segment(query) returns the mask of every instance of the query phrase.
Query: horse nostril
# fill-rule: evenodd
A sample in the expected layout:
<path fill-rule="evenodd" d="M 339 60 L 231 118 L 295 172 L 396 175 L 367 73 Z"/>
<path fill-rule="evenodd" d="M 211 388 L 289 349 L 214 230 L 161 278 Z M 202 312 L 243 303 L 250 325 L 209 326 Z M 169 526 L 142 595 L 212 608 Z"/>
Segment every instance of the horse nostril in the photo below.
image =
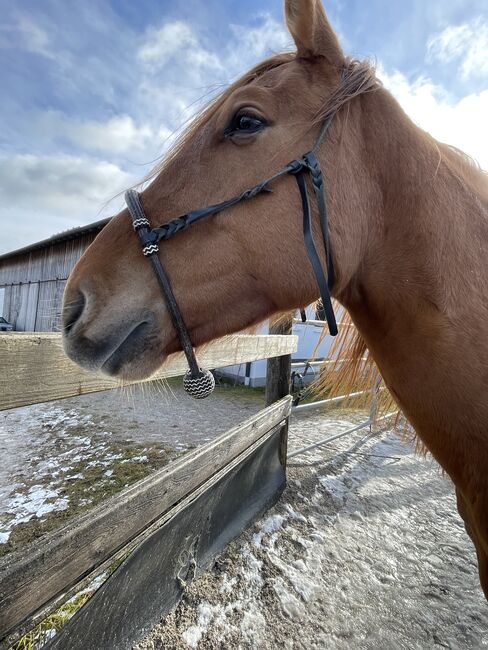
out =
<path fill-rule="evenodd" d="M 82 315 L 86 304 L 86 299 L 84 294 L 80 291 L 76 291 L 73 297 L 65 302 L 63 306 L 62 319 L 62 329 L 65 334 L 69 334 Z"/>

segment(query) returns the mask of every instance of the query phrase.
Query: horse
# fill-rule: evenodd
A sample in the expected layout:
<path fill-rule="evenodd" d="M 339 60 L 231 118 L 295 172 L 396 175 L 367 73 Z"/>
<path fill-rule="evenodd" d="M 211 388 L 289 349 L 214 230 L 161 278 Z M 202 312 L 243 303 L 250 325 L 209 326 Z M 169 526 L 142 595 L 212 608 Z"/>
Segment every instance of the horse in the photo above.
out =
<path fill-rule="evenodd" d="M 348 311 L 359 336 L 350 363 L 357 364 L 366 346 L 389 390 L 422 442 L 454 483 L 458 508 L 476 548 L 481 586 L 488 599 L 488 309 L 487 249 L 488 245 L 488 190 L 485 174 L 466 154 L 437 141 L 413 123 L 390 93 L 381 86 L 370 64 L 346 57 L 320 0 L 285 0 L 285 19 L 297 51 L 270 56 L 229 86 L 197 116 L 150 178 L 140 195 L 142 208 L 152 227 L 199 206 L 222 201 L 269 176 L 313 146 L 325 117 L 335 116 L 316 155 L 324 174 L 329 222 L 330 253 L 335 271 L 331 295 Z M 201 221 L 162 244 L 158 256 L 163 262 L 192 342 L 196 347 L 220 336 L 243 330 L 277 314 L 302 308 L 316 300 L 320 291 L 302 240 L 301 204 L 294 180 L 284 175 L 275 181 L 272 190 Z M 67 284 L 62 315 L 64 348 L 70 358 L 85 368 L 132 380 L 149 377 L 180 344 L 151 267 L 142 255 L 126 208 L 109 222 L 78 262 Z M 321 235 L 316 205 L 312 206 L 312 228 L 317 242 Z M 323 269 L 327 267 L 326 250 L 318 247 Z"/>

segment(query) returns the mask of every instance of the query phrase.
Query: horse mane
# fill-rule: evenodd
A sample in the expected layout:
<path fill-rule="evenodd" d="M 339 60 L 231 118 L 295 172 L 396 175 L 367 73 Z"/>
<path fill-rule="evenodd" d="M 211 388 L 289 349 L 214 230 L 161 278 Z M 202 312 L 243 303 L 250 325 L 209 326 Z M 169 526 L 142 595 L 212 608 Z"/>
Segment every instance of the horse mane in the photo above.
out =
<path fill-rule="evenodd" d="M 196 137 L 198 133 L 209 121 L 222 106 L 234 91 L 249 84 L 253 81 L 267 72 L 283 65 L 295 59 L 296 54 L 292 52 L 276 54 L 262 61 L 225 88 L 218 96 L 213 99 L 196 115 L 183 125 L 183 130 L 170 149 L 149 173 L 145 180 L 145 182 L 153 179 L 167 167 L 178 156 L 188 143 Z"/>
<path fill-rule="evenodd" d="M 313 386 L 314 392 L 331 397 L 345 396 L 344 405 L 358 408 L 370 405 L 373 392 L 378 395 L 378 417 L 397 408 L 389 392 L 385 388 L 379 371 L 361 336 L 353 323 L 349 314 L 341 307 L 335 306 L 335 311 L 341 313 L 339 328 L 339 333 L 331 345 L 329 353 L 322 366 L 321 372 Z M 319 340 L 318 346 L 328 334 L 328 330 L 325 326 Z M 360 392 L 362 395 L 353 395 Z"/>
<path fill-rule="evenodd" d="M 165 169 L 182 151 L 185 147 L 209 121 L 222 106 L 234 91 L 249 84 L 267 72 L 282 66 L 296 59 L 296 52 L 275 54 L 259 63 L 224 89 L 219 95 L 208 103 L 200 113 L 187 122 L 180 135 L 170 149 L 149 173 L 143 182 L 147 182 L 153 179 Z M 351 100 L 360 95 L 381 88 L 381 82 L 377 79 L 374 66 L 368 61 L 362 61 L 347 57 L 342 68 L 342 81 L 327 99 L 315 116 L 311 124 L 312 127 L 323 122 L 336 113 Z"/>
<path fill-rule="evenodd" d="M 437 142 L 442 160 L 449 168 L 459 181 L 471 189 L 485 204 L 488 200 L 488 173 L 482 169 L 479 163 L 473 158 L 455 146 Z"/>
<path fill-rule="evenodd" d="M 375 91 L 383 86 L 376 76 L 376 70 L 373 64 L 367 60 L 359 60 L 347 57 L 341 71 L 342 81 L 330 95 L 324 105 L 316 115 L 313 122 L 314 125 L 322 123 L 334 115 L 345 105 L 355 98 L 366 93 Z"/>

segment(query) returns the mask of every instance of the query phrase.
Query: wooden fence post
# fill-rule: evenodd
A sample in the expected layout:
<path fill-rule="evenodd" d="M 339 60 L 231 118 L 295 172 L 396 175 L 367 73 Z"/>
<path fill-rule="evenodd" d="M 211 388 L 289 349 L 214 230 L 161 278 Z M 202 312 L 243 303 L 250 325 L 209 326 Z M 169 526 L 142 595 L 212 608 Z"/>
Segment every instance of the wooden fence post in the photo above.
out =
<path fill-rule="evenodd" d="M 290 390 L 291 366 L 291 354 L 287 354 L 279 357 L 275 357 L 267 359 L 267 368 L 265 398 L 265 404 L 268 406 L 289 394 Z M 281 319 L 277 322 L 270 325 L 269 334 L 273 334 L 288 335 L 292 334 L 292 317 L 291 316 L 285 320 Z"/>
<path fill-rule="evenodd" d="M 265 404 L 268 406 L 284 397 L 290 393 L 291 371 L 291 353 L 280 357 L 267 358 L 267 367 L 265 397 Z M 292 335 L 293 319 L 291 314 L 285 319 L 281 318 L 279 321 L 270 324 L 269 334 Z M 289 416 L 282 427 L 280 451 L 280 460 L 286 470 Z"/>

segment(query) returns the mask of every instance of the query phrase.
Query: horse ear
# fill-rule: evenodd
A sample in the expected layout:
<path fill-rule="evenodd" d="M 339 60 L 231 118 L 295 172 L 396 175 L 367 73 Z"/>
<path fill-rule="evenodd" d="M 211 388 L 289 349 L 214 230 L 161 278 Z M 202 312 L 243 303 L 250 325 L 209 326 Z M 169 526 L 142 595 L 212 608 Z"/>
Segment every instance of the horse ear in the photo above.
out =
<path fill-rule="evenodd" d="M 330 64 L 341 66 L 344 61 L 344 55 L 337 37 L 328 20 L 321 0 L 285 0 L 285 13 L 287 25 L 297 47 L 297 55 L 302 58 L 324 57 Z"/>

